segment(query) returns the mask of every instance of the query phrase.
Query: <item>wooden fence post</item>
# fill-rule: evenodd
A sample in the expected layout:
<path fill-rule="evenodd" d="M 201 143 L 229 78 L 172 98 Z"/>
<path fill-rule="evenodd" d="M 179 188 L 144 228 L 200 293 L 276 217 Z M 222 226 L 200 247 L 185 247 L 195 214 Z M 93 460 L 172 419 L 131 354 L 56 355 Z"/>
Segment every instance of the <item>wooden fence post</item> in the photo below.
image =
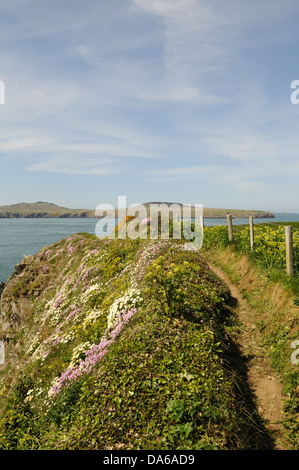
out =
<path fill-rule="evenodd" d="M 250 233 L 250 246 L 251 250 L 253 250 L 254 244 L 254 233 L 253 220 L 253 216 L 251 216 L 249 217 Z"/>
<path fill-rule="evenodd" d="M 285 226 L 285 231 L 286 251 L 286 269 L 287 273 L 289 276 L 293 276 L 294 272 L 294 260 L 293 245 L 292 226 Z"/>
<path fill-rule="evenodd" d="M 231 214 L 227 214 L 228 233 L 229 237 L 229 241 L 233 241 L 234 239 L 233 233 L 232 218 Z"/>

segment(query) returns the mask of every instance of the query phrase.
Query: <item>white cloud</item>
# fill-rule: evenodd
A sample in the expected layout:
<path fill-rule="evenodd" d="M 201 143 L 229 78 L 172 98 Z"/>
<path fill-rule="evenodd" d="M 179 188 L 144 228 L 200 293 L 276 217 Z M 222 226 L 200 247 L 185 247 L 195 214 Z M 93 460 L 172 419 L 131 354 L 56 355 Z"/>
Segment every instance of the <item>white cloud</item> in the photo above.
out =
<path fill-rule="evenodd" d="M 148 175 L 154 176 L 160 178 L 187 176 L 197 175 L 196 176 L 214 172 L 218 167 L 206 165 L 208 166 L 200 165 L 195 166 L 185 166 L 170 168 L 155 170 L 148 171 Z"/>
<path fill-rule="evenodd" d="M 148 13 L 150 13 L 166 17 L 172 16 L 173 14 L 182 13 L 189 9 L 190 7 L 194 7 L 195 3 L 194 0 L 152 0 L 149 2 L 146 0 L 134 0 L 135 5 L 141 8 Z"/>
<path fill-rule="evenodd" d="M 89 47 L 84 45 L 79 45 L 75 47 L 75 49 L 79 56 L 83 58 L 83 59 L 87 59 L 91 56 L 91 52 Z"/>
<path fill-rule="evenodd" d="M 206 141 L 210 143 L 213 150 L 219 154 L 224 155 L 238 162 L 244 162 L 258 164 L 261 162 L 261 158 L 265 161 L 276 161 L 281 153 L 281 149 L 278 144 L 278 143 L 272 140 L 268 140 L 263 136 L 249 131 L 240 133 L 229 130 L 227 131 L 223 130 L 217 136 L 217 131 L 214 137 L 207 138 Z"/>
<path fill-rule="evenodd" d="M 86 159 L 82 160 L 77 158 L 67 158 L 64 156 L 55 154 L 55 156 L 45 159 L 41 162 L 34 163 L 28 167 L 28 170 L 32 172 L 40 172 L 61 173 L 73 175 L 100 175 L 98 176 L 114 175 L 126 171 L 119 166 L 110 166 L 111 162 L 107 159 Z"/>
<path fill-rule="evenodd" d="M 189 178 L 207 181 L 220 186 L 242 191 L 272 192 L 295 179 L 298 142 L 296 109 L 290 103 L 290 82 L 296 78 L 296 62 L 288 51 L 298 38 L 295 1 L 284 2 L 271 0 L 244 2 L 237 0 L 207 2 L 203 0 L 108 0 L 90 2 L 88 9 L 83 2 L 76 2 L 71 10 L 67 4 L 55 0 L 40 2 L 36 0 L 3 2 L 0 8 L 1 74 L 6 87 L 6 104 L 0 108 L 0 153 L 4 162 L 36 172 L 109 175 L 128 174 L 130 170 L 154 181 L 182 180 L 181 191 L 187 191 Z M 288 67 L 291 63 L 293 68 L 288 78 Z"/>

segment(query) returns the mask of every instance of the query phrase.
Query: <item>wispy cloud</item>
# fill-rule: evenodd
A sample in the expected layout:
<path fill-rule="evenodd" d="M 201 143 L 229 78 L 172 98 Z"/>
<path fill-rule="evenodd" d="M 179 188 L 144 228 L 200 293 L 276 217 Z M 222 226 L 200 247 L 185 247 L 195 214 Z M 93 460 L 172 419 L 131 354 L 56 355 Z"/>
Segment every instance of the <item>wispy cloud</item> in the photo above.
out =
<path fill-rule="evenodd" d="M 86 158 L 83 161 L 79 158 L 67 158 L 58 154 L 58 156 L 52 157 L 41 162 L 34 163 L 28 167 L 28 171 L 40 172 L 60 173 L 74 175 L 96 175 L 101 176 L 114 175 L 125 171 L 124 165 L 112 166 L 110 160 L 102 158 L 98 159 Z"/>
<path fill-rule="evenodd" d="M 98 175 L 107 191 L 113 191 L 115 181 L 132 191 L 143 191 L 149 183 L 155 195 L 163 185 L 177 197 L 193 190 L 188 184 L 190 178 L 199 182 L 212 197 L 221 189 L 221 198 L 252 192 L 279 195 L 286 186 L 293 187 L 298 166 L 297 149 L 298 108 L 291 106 L 289 85 L 292 80 L 299 79 L 294 58 L 298 39 L 297 16 L 299 9 L 296 1 L 271 0 L 244 2 L 237 0 L 207 2 L 203 0 L 110 0 L 84 2 L 77 1 L 70 10 L 69 4 L 55 0 L 17 2 L 2 0 L 0 8 L 0 51 L 1 77 L 6 87 L 6 104 L 0 108 L 0 154 L 6 168 L 21 170 L 39 178 L 43 175 Z M 176 189 L 166 182 L 181 182 Z"/>

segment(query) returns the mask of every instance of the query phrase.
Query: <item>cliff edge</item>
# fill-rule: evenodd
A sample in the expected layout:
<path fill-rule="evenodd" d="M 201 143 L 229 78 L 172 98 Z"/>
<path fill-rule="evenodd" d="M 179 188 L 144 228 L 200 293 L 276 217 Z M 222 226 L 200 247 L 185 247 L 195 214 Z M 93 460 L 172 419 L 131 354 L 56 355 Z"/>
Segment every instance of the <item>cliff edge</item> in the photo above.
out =
<path fill-rule="evenodd" d="M 232 324 L 234 316 L 231 295 L 224 283 L 214 275 L 198 251 L 187 251 L 182 240 L 100 240 L 93 235 L 75 234 L 23 259 L 8 280 L 1 297 L 1 337 L 6 349 L 6 364 L 0 368 L 0 450 L 54 450 L 221 449 L 261 448 L 269 440 L 260 422 L 249 412 L 253 406 L 246 391 L 246 383 L 229 359 L 236 352 L 226 327 Z"/>

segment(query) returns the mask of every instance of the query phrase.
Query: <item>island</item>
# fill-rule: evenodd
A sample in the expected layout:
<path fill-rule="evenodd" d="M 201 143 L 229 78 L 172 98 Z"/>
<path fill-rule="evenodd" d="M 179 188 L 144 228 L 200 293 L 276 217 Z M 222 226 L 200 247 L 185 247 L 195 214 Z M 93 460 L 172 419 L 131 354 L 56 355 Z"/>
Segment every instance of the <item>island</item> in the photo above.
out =
<path fill-rule="evenodd" d="M 51 203 L 40 201 L 32 203 L 23 202 L 10 205 L 4 205 L 0 206 L 0 218 L 97 218 L 96 210 L 88 209 L 72 209 L 64 207 Z M 233 218 L 246 218 L 251 216 L 257 218 L 276 218 L 272 213 L 267 211 L 237 209 L 209 208 L 203 207 L 203 214 L 204 218 L 212 219 L 219 218 L 225 218 L 229 212 Z M 168 204 L 166 205 L 178 204 L 182 209 L 187 206 L 187 204 L 167 202 L 147 202 L 143 204 L 149 212 L 151 205 L 155 205 Z M 108 213 L 105 216 L 118 217 L 118 209 L 116 208 L 114 212 Z M 191 217 L 194 217 L 194 206 L 191 206 Z M 136 212 L 138 209 L 138 204 L 136 207 Z"/>

